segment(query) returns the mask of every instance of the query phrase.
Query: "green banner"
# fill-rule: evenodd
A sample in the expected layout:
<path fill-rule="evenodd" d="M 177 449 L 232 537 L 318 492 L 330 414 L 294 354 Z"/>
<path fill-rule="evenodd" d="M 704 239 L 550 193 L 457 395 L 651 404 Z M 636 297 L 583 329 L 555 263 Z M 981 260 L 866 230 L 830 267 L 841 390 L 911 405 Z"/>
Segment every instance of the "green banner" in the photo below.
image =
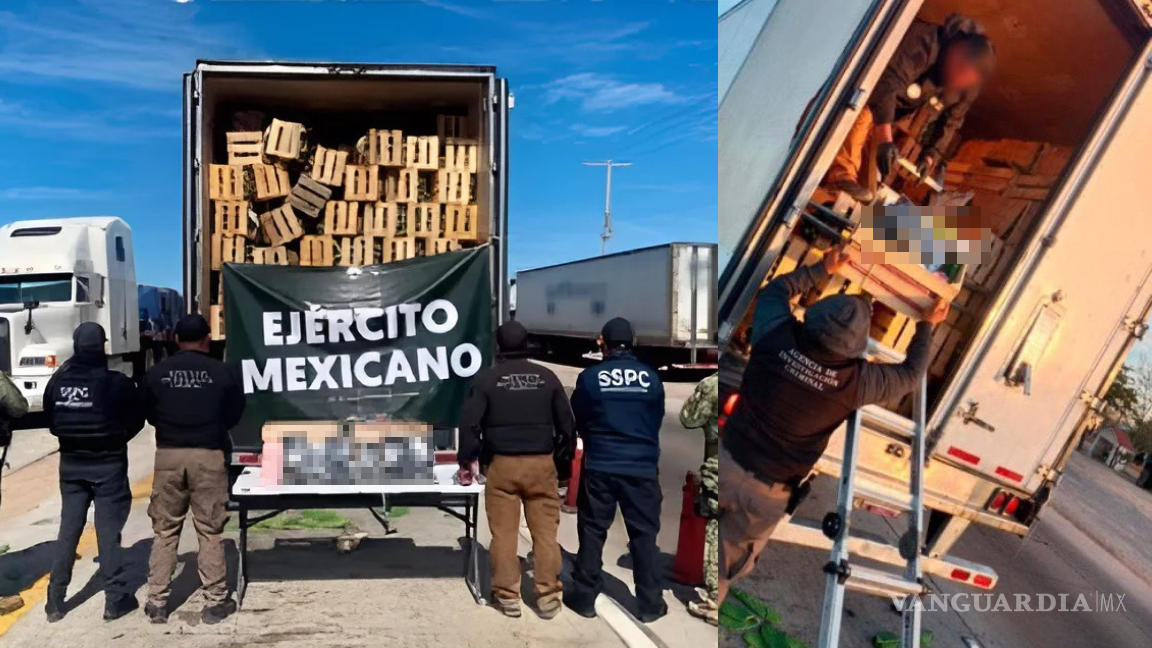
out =
<path fill-rule="evenodd" d="M 320 268 L 311 267 L 225 264 L 223 272 L 226 336 L 225 358 L 240 378 L 248 399 L 244 417 L 232 433 L 235 449 L 257 450 L 263 423 L 272 420 L 387 420 L 423 421 L 438 427 L 454 427 L 467 390 L 467 379 L 491 363 L 494 349 L 491 286 L 489 276 L 489 245 L 476 248 L 376 266 Z"/>

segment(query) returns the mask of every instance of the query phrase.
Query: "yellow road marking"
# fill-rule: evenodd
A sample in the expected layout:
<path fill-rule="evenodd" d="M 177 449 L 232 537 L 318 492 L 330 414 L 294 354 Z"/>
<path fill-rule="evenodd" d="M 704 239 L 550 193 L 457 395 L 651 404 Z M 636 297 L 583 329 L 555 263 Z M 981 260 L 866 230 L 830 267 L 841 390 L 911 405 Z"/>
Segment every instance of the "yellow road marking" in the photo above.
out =
<path fill-rule="evenodd" d="M 19 619 L 34 608 L 40 608 L 40 604 L 45 600 L 49 581 L 49 574 L 45 574 L 28 588 L 20 593 L 24 603 L 23 607 L 4 615 L 0 615 L 0 637 L 7 633 Z M 89 557 L 96 549 L 97 541 L 93 525 L 86 525 L 77 547 L 77 552 L 82 558 Z M 140 499 L 150 496 L 153 479 L 151 472 L 149 476 L 132 485 L 131 490 L 133 500 Z"/>

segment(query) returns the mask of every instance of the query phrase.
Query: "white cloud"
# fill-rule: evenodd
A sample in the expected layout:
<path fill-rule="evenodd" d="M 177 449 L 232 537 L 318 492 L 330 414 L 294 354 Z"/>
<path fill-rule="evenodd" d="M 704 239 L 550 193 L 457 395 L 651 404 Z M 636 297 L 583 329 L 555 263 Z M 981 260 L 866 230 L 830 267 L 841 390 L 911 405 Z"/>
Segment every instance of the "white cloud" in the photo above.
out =
<path fill-rule="evenodd" d="M 86 189 L 62 187 L 34 186 L 16 187 L 0 189 L 0 200 L 9 200 L 14 201 L 83 200 L 103 199 L 108 197 L 106 192 Z"/>
<path fill-rule="evenodd" d="M 593 126 L 578 123 L 570 125 L 570 129 L 582 136 L 587 137 L 607 137 L 624 131 L 629 127 L 624 125 L 618 126 Z"/>
<path fill-rule="evenodd" d="M 645 105 L 682 103 L 688 100 L 659 83 L 628 83 L 619 81 L 610 76 L 593 73 L 579 73 L 558 79 L 545 86 L 545 102 L 550 105 L 562 101 L 579 101 L 583 110 L 591 112 L 610 112 L 621 109 Z"/>
<path fill-rule="evenodd" d="M 152 90 L 171 90 L 180 86 L 182 73 L 189 70 L 197 58 L 227 58 L 241 54 L 237 44 L 247 42 L 227 26 L 194 24 L 195 6 L 152 2 L 148 0 L 81 0 L 77 6 L 66 9 L 51 7 L 21 15 L 0 11 L 0 78 L 23 84 L 82 81 Z"/>

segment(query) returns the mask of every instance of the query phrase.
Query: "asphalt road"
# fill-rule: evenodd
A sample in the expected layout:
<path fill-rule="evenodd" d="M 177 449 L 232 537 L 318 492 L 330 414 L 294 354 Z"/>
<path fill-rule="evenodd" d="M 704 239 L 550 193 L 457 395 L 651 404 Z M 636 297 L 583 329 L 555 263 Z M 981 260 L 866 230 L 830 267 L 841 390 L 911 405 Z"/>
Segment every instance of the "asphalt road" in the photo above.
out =
<path fill-rule="evenodd" d="M 1130 509 L 1100 501 L 1089 513 L 1076 508 L 1077 524 L 1072 524 L 1059 506 L 1077 506 L 1086 483 L 1097 489 L 1099 479 L 1122 479 L 1078 460 L 1068 466 L 1072 474 L 1060 485 L 1055 498 L 1029 537 L 1022 539 L 983 527 L 971 527 L 955 546 L 954 555 L 993 567 L 1001 578 L 988 603 L 969 598 L 966 611 L 925 611 L 922 626 L 933 631 L 936 646 L 967 648 L 1131 647 L 1152 646 L 1152 586 L 1138 575 L 1147 568 L 1134 552 L 1122 552 L 1110 544 L 1120 540 L 1106 530 L 1117 525 L 1142 527 L 1145 541 L 1152 536 L 1152 519 L 1122 519 Z M 750 578 L 737 584 L 773 605 L 784 616 L 784 629 L 813 646 L 817 644 L 824 583 L 821 567 L 828 559 L 826 552 L 771 542 Z M 866 648 L 878 631 L 899 632 L 900 620 L 888 600 L 848 593 L 840 644 L 844 648 Z M 1093 611 L 996 611 L 1002 593 L 1008 606 L 1015 606 L 1019 594 L 1039 608 L 1042 594 L 1053 596 L 1058 607 L 1061 594 L 1067 596 L 1067 609 L 1073 608 L 1081 594 Z M 818 518 L 835 504 L 835 484 L 828 478 L 820 478 L 799 513 L 806 518 Z M 857 511 L 852 522 L 865 531 L 894 538 L 903 521 L 885 519 Z M 975 590 L 930 578 L 933 590 L 951 595 Z M 1152 494 L 1117 481 L 1129 499 L 1152 498 Z M 726 648 L 744 646 L 742 639 L 723 632 L 719 644 Z M 1112 611 L 1104 610 L 1103 600 L 1111 601 Z"/>

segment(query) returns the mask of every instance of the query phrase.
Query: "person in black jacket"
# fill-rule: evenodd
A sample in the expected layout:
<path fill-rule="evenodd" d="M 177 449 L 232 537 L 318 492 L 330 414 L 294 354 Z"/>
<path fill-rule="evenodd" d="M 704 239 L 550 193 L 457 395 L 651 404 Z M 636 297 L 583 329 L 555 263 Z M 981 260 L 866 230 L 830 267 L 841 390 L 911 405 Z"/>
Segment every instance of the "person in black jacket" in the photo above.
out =
<path fill-rule="evenodd" d="M 921 150 L 917 171 L 921 177 L 929 176 L 949 147 L 995 63 L 995 49 L 979 22 L 954 14 L 941 25 L 920 21 L 913 23 L 881 76 L 826 176 L 825 186 L 840 190 L 865 203 L 873 202 L 874 194 L 868 187 L 870 179 L 861 177 L 866 146 L 870 143 L 876 152 L 877 167 L 882 178 L 887 177 L 899 158 L 898 148 L 893 140 L 893 124 L 911 115 L 927 103 L 936 111 L 920 140 Z"/>
<path fill-rule="evenodd" d="M 619 506 L 628 533 L 640 620 L 648 624 L 667 614 L 660 574 L 659 551 L 655 540 L 659 532 L 662 492 L 657 476 L 660 454 L 659 435 L 665 412 L 663 384 L 654 369 L 638 361 L 631 351 L 635 338 L 630 322 L 616 317 L 605 324 L 599 340 L 604 360 L 579 374 L 571 399 L 579 434 L 585 444 L 577 504 L 579 545 L 571 591 L 565 594 L 565 604 L 582 616 L 595 617 L 594 602 L 602 589 L 602 553 L 607 534 Z"/>
<path fill-rule="evenodd" d="M 46 385 L 43 404 L 50 432 L 58 438 L 60 446 L 59 474 L 62 505 L 60 526 L 47 593 L 46 613 L 50 623 L 62 619 L 67 588 L 71 580 L 77 547 L 87 519 L 88 507 L 94 503 L 100 574 L 103 580 L 106 598 L 104 620 L 114 620 L 138 608 L 139 604 L 129 588 L 123 568 L 120 535 L 129 514 L 132 498 L 128 478 L 127 443 L 144 427 L 144 417 L 139 404 L 135 382 L 122 373 L 109 370 L 105 347 L 105 330 L 96 322 L 84 322 L 73 333 L 74 355 L 59 368 Z"/>
<path fill-rule="evenodd" d="M 820 263 L 776 277 L 760 293 L 753 319 L 752 352 L 740 386 L 738 403 L 728 419 L 719 450 L 720 557 L 719 596 L 722 602 L 732 581 L 749 574 L 777 524 L 783 519 L 790 494 L 807 476 L 824 451 L 832 434 L 852 412 L 864 405 L 889 401 L 911 392 L 927 369 L 933 326 L 947 317 L 947 302 L 940 303 L 917 326 L 901 364 L 881 364 L 864 361 L 871 319 L 870 304 L 859 295 L 833 295 L 808 306 L 802 323 L 793 316 L 790 300 L 809 291 L 849 260 L 839 249 L 830 249 Z"/>
<path fill-rule="evenodd" d="M 153 524 L 154 538 L 149 564 L 149 592 L 145 612 L 154 624 L 168 621 L 167 599 L 177 560 L 177 548 L 185 516 L 191 507 L 199 545 L 198 566 L 205 603 L 200 615 L 205 623 L 217 623 L 236 610 L 236 603 L 227 594 L 225 553 L 220 539 L 226 520 L 225 505 L 228 499 L 227 454 L 230 448 L 229 430 L 239 422 L 246 403 L 242 387 L 227 364 L 208 356 L 210 329 L 204 317 L 194 314 L 182 317 L 174 330 L 180 350 L 151 369 L 142 384 L 142 398 L 147 419 L 156 428 L 155 472 L 149 510 Z"/>
<path fill-rule="evenodd" d="M 486 512 L 492 536 L 490 551 L 493 593 L 498 608 L 507 616 L 520 617 L 521 568 L 517 552 L 521 501 L 533 542 L 535 585 L 539 615 L 549 620 L 560 612 L 562 554 L 557 539 L 560 509 L 558 477 L 567 480 L 575 446 L 575 425 L 563 386 L 551 370 L 527 360 L 527 332 L 521 323 L 509 320 L 497 329 L 500 363 L 475 375 L 461 417 L 458 461 L 465 476 L 473 463 L 482 457 L 489 458 L 485 487 Z"/>

